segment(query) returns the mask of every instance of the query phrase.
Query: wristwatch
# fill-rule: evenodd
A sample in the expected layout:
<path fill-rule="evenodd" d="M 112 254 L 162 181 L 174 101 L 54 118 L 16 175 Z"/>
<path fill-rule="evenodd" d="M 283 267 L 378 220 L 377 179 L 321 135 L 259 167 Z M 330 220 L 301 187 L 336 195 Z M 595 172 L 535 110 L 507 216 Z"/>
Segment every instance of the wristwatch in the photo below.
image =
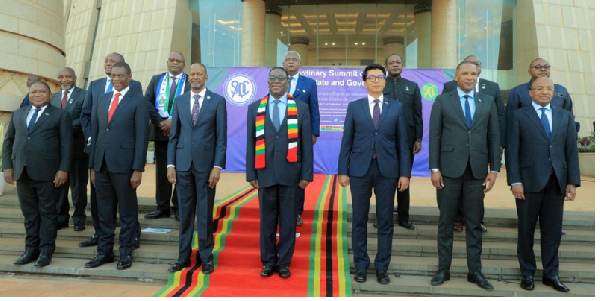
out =
<path fill-rule="evenodd" d="M 430 169 L 430 170 L 432 173 L 441 171 L 438 169 Z"/>

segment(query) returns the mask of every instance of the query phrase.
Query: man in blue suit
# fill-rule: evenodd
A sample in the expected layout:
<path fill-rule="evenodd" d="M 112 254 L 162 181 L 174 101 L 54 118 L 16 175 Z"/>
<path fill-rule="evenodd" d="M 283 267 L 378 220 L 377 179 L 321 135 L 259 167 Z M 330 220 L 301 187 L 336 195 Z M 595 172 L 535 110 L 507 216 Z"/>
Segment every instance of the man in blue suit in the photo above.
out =
<path fill-rule="evenodd" d="M 283 65 L 290 77 L 288 88 L 288 91 L 296 101 L 302 101 L 308 105 L 311 121 L 311 131 L 313 146 L 317 141 L 317 139 L 320 135 L 320 117 L 316 82 L 312 79 L 299 74 L 299 70 L 302 65 L 301 57 L 299 53 L 295 51 L 289 51 L 285 54 Z M 297 220 L 298 227 L 304 223 L 301 217 L 304 209 L 305 197 L 305 191 L 303 188 L 301 191 Z"/>
<path fill-rule="evenodd" d="M 580 186 L 580 178 L 575 123 L 572 113 L 554 105 L 556 86 L 548 77 L 539 77 L 531 83 L 529 94 L 534 103 L 513 111 L 508 126 L 508 132 L 506 148 L 506 157 L 507 179 L 516 200 L 518 219 L 518 241 L 517 252 L 522 278 L 520 285 L 524 290 L 531 290 L 535 288 L 533 277 L 536 271 L 536 257 L 533 250 L 535 228 L 538 218 L 541 232 L 541 255 L 543 266 L 543 283 L 561 292 L 570 291 L 558 278 L 559 255 L 558 250 L 560 244 L 563 215 L 564 201 L 574 201 L 576 194 L 576 187 Z"/>
<path fill-rule="evenodd" d="M 203 273 L 208 274 L 212 273 L 214 269 L 212 252 L 214 244 L 213 237 L 213 213 L 216 185 L 220 178 L 220 170 L 225 168 L 226 160 L 227 128 L 227 116 L 225 99 L 221 96 L 206 89 L 205 83 L 208 78 L 205 66 L 201 64 L 192 64 L 190 68 L 189 79 L 191 90 L 176 98 L 173 109 L 170 135 L 167 154 L 167 176 L 170 183 L 176 185 L 178 191 L 180 224 L 179 255 L 178 259 L 168 270 L 172 272 L 179 271 L 191 265 L 191 249 L 194 230 L 194 217 L 197 213 L 198 251 Z"/>
<path fill-rule="evenodd" d="M 354 256 L 354 263 L 357 269 L 354 279 L 358 282 L 366 282 L 366 272 L 371 262 L 367 253 L 367 226 L 371 197 L 374 189 L 376 196 L 376 209 L 378 229 L 378 243 L 375 263 L 377 282 L 387 285 L 390 281 L 387 271 L 391 258 L 391 251 L 394 225 L 393 221 L 394 197 L 397 190 L 403 191 L 408 188 L 411 171 L 411 156 L 407 142 L 406 123 L 402 103 L 384 97 L 383 93 L 386 83 L 386 75 L 385 68 L 378 64 L 370 64 L 362 73 L 364 84 L 368 91 L 367 97 L 352 102 L 348 105 L 338 165 L 339 182 L 342 187 L 350 186 L 353 212 L 352 227 L 352 245 Z"/>
<path fill-rule="evenodd" d="M 113 65 L 118 62 L 125 62 L 124 57 L 118 53 L 114 52 L 109 54 L 105 57 L 104 68 L 107 77 L 95 80 L 90 83 L 87 92 L 81 112 L 80 121 L 86 141 L 86 146 L 84 151 L 89 154 L 91 143 L 91 116 L 93 105 L 104 94 L 113 92 L 113 84 L 110 77 Z M 79 244 L 80 247 L 88 247 L 98 244 L 98 238 L 100 229 L 98 219 L 98 211 L 96 199 L 95 186 L 92 182 L 91 189 L 91 200 L 90 200 L 92 220 L 95 232 L 94 235 L 87 240 Z M 142 86 L 138 81 L 132 80 L 129 83 L 129 89 L 133 92 L 142 94 Z M 139 247 L 139 235 L 142 229 L 138 229 L 138 233 L 135 246 Z"/>

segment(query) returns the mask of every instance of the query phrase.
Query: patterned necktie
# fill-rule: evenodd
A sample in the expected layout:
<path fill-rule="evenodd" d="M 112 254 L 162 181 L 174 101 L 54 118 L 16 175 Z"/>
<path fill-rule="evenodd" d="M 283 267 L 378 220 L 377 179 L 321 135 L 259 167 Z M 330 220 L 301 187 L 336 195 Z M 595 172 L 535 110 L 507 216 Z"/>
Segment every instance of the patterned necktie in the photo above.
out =
<path fill-rule="evenodd" d="M 113 115 L 119 103 L 119 98 L 121 95 L 120 93 L 116 93 L 114 96 L 112 103 L 111 101 L 110 109 L 108 115 L 108 122 L 110 122 Z"/>
<path fill-rule="evenodd" d="M 379 104 L 380 100 L 378 99 L 374 99 L 375 105 L 373 109 L 373 123 L 376 129 L 379 123 L 380 115 L 381 113 Z M 377 157 L 375 144 L 374 146 L 373 149 L 373 158 L 375 158 Z"/>
<path fill-rule="evenodd" d="M 177 85 L 177 80 L 175 76 L 172 76 L 170 77 L 172 81 L 170 89 L 170 100 L 174 99 L 176 91 Z"/>
<path fill-rule="evenodd" d="M 28 127 L 28 131 L 30 134 L 33 130 L 37 119 L 41 110 L 41 108 L 36 108 L 34 113 L 30 120 L 27 129 Z"/>
<path fill-rule="evenodd" d="M 281 101 L 277 99 L 275 99 L 274 102 L 272 118 L 273 125 L 275 126 L 276 131 L 279 131 L 280 125 L 280 116 L 278 107 L 278 103 Z"/>
<path fill-rule="evenodd" d="M 193 96 L 194 100 L 194 102 L 192 110 L 192 123 L 194 127 L 196 125 L 199 114 L 200 107 L 199 103 L 200 95 L 197 94 Z"/>
<path fill-rule="evenodd" d="M 540 108 L 541 112 L 541 121 L 548 138 L 551 138 L 551 130 L 550 126 L 549 121 L 545 112 L 548 109 L 546 108 Z"/>
<path fill-rule="evenodd" d="M 68 90 L 65 90 L 64 93 L 61 103 L 61 108 L 64 109 L 65 109 L 67 102 Z"/>
<path fill-rule="evenodd" d="M 111 80 L 108 80 L 108 87 L 106 88 L 105 93 L 108 93 L 113 91 L 113 87 L 112 82 Z"/>
<path fill-rule="evenodd" d="M 463 96 L 465 99 L 465 116 L 468 127 L 471 127 L 472 119 L 471 115 L 471 111 L 470 106 L 468 101 L 469 97 L 469 95 L 465 95 Z"/>

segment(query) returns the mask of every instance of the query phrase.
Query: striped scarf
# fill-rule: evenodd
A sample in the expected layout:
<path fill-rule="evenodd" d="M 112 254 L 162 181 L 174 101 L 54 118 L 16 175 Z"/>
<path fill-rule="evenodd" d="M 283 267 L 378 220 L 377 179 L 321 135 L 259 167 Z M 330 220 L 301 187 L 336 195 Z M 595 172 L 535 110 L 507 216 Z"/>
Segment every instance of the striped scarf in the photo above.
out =
<path fill-rule="evenodd" d="M 265 136 L 264 132 L 266 111 L 269 95 L 266 95 L 260 102 L 257 113 L 255 124 L 255 169 L 264 169 L 266 165 L 266 159 Z M 288 136 L 288 147 L 287 160 L 291 163 L 297 162 L 298 130 L 298 113 L 296 103 L 288 92 L 287 114 L 288 118 L 287 128 Z"/>

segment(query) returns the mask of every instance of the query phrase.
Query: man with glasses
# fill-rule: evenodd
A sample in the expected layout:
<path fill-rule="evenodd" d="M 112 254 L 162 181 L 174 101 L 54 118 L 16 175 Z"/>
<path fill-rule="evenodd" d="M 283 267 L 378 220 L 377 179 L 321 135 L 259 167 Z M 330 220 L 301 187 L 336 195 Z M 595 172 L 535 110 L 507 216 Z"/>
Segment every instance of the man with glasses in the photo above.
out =
<path fill-rule="evenodd" d="M 338 164 L 339 183 L 343 188 L 349 185 L 352 196 L 352 246 L 356 271 L 354 278 L 359 283 L 367 281 L 367 270 L 370 264 L 370 259 L 367 253 L 367 224 L 373 189 L 376 195 L 376 212 L 378 228 L 377 254 L 374 262 L 377 280 L 380 284 L 388 284 L 390 280 L 387 271 L 391 258 L 391 251 L 394 228 L 393 214 L 395 190 L 404 191 L 408 188 L 411 171 L 410 153 L 407 141 L 405 116 L 402 103 L 385 97 L 383 93 L 386 84 L 384 67 L 378 64 L 371 64 L 365 68 L 362 74 L 363 84 L 368 90 L 367 97 L 351 102 L 348 107 L 344 123 L 344 130 Z"/>

